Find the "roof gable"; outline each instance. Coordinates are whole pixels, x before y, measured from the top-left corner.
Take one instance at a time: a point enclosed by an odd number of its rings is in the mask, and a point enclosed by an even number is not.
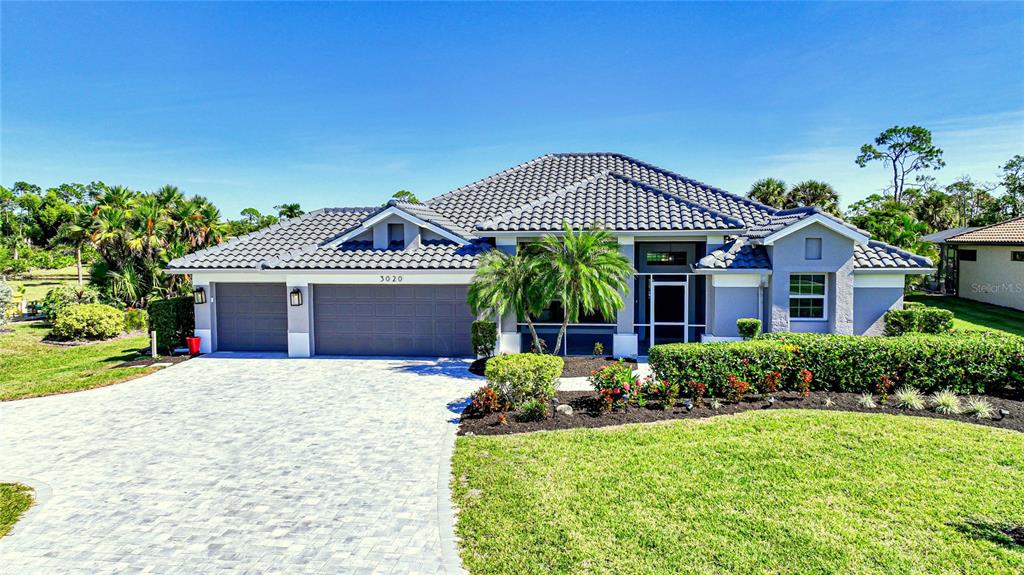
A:
[[[1015,245],[1024,244],[1024,215],[1006,221],[972,230],[946,239],[946,243],[1010,244]]]
[[[811,225],[818,224],[823,226],[838,234],[848,238],[859,244],[866,243],[870,238],[870,234],[840,219],[830,215],[815,207],[801,207],[777,212],[760,225],[752,227],[746,235],[755,243],[766,245],[771,245],[779,239]]]
[[[384,207],[369,215],[356,225],[343,232],[329,243],[334,246],[352,240],[359,235],[369,230],[376,224],[393,215],[405,220],[413,224],[430,230],[447,239],[460,245],[468,243],[473,237],[471,232],[462,228],[458,225],[424,205],[391,200]]]

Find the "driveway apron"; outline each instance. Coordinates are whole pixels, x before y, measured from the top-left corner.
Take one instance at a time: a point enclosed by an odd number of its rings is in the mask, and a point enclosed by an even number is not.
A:
[[[456,417],[468,392],[482,384],[459,360],[300,359],[217,356],[198,358],[127,383],[67,395],[0,403],[0,480],[19,479],[36,488],[38,502],[0,543],[1,571],[12,573],[457,573],[447,486]]]

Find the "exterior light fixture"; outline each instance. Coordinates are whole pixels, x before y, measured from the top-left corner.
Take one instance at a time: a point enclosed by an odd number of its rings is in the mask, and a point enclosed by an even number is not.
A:
[[[687,399],[683,402],[683,407],[688,411],[686,412],[692,411],[694,405],[692,401],[693,400]]]
[[[194,303],[198,305],[205,304],[207,301],[205,287],[196,287],[193,292]]]
[[[290,306],[302,306],[302,293],[300,289],[296,288],[290,292]]]
[[[1009,410],[1005,409],[999,409],[998,414],[999,412],[999,420],[1001,420],[1010,415],[1010,414]]]

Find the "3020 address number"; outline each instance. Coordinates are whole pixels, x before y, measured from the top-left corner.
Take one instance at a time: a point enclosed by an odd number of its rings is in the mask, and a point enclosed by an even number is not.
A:
[[[402,283],[403,279],[404,279],[402,275],[380,275],[380,283]]]

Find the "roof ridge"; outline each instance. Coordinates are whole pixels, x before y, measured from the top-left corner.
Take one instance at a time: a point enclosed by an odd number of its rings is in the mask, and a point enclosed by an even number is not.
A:
[[[738,224],[740,228],[745,228],[746,224],[740,219],[708,207],[687,198],[679,194],[673,193],[643,182],[614,170],[608,171],[611,176],[627,182],[633,185],[683,203],[689,206],[706,212],[726,221]]]
[[[487,182],[493,181],[499,177],[519,171],[524,168],[554,156],[549,153],[540,156],[501,171],[484,178],[475,181],[427,200],[425,204],[429,205],[444,198],[457,194],[480,185]]]
[[[494,226],[499,221],[508,217],[516,216],[520,215],[524,212],[539,206],[553,199],[567,194],[571,191],[580,187],[608,177],[613,172],[610,170],[603,170],[595,174],[566,185],[552,192],[550,192],[499,214],[487,220],[475,224],[474,229],[483,230],[488,226]]]
[[[989,229],[993,227],[1005,225],[1020,220],[1024,220],[1024,214],[1019,216],[1013,217],[1007,220],[984,226],[978,227],[972,230],[966,231],[945,239],[948,241],[954,239],[960,236],[978,232]]]
[[[297,223],[311,218],[312,216],[327,212],[331,208],[319,208],[296,217],[280,220],[271,225],[240,236],[234,237],[222,243],[187,254],[168,263],[168,267],[172,262],[178,262],[181,264],[186,264],[196,259],[200,253],[204,256],[219,253],[225,249],[250,239],[261,237],[273,231],[290,227]]]

